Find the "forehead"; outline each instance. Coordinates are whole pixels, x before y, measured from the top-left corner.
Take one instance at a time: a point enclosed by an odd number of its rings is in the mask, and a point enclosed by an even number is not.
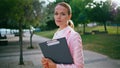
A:
[[[67,12],[68,11],[67,8],[63,7],[65,6],[58,5],[55,7],[55,11],[60,11]]]

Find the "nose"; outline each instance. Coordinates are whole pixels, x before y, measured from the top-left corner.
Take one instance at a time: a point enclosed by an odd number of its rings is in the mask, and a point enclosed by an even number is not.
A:
[[[59,13],[57,16],[57,19],[60,19],[61,17],[61,15]]]

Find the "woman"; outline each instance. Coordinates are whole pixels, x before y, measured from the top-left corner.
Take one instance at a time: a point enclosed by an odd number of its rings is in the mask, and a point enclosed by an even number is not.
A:
[[[55,22],[56,24],[59,28],[55,34],[54,33],[53,39],[57,39],[60,38],[65,37],[67,41],[69,49],[70,49],[70,52],[72,56],[73,60],[74,63],[72,64],[58,64],[54,63],[51,59],[46,58],[42,58],[42,64],[44,68],[84,68],[83,52],[82,47],[82,41],[80,35],[76,32],[74,31],[73,26],[74,28],[72,21],[71,23],[71,19],[70,21],[72,15],[70,14],[72,13],[70,5],[66,4],[68,3],[62,2],[60,3],[58,3],[55,8],[54,12],[54,16]]]

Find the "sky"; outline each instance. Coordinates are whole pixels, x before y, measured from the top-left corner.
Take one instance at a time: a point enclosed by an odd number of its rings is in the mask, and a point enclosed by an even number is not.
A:
[[[118,0],[112,0],[112,2],[113,2],[120,6],[120,1]]]
[[[93,0],[95,1],[99,1],[97,2],[102,1],[107,1],[105,0]]]
[[[56,0],[39,0],[41,1],[45,1],[47,5],[48,3],[49,2],[54,2]]]
[[[111,0],[111,2],[113,2],[120,6],[120,1],[118,0]],[[105,0],[93,0],[95,1],[99,1],[97,2],[102,1],[107,1]]]

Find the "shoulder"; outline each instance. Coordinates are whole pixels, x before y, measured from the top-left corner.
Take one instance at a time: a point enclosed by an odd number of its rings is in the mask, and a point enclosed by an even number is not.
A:
[[[71,39],[81,39],[81,37],[79,33],[75,31],[71,31],[70,38]]]
[[[73,29],[71,29],[69,37],[69,42],[75,41],[79,40],[82,41],[80,34]]]
[[[74,37],[72,38],[76,37],[80,37],[80,34],[73,29],[71,29],[70,33],[70,37]]]
[[[69,37],[67,38],[71,38],[80,37],[79,33],[74,30],[73,28],[69,27],[68,27],[65,34],[67,34],[65,35]]]

